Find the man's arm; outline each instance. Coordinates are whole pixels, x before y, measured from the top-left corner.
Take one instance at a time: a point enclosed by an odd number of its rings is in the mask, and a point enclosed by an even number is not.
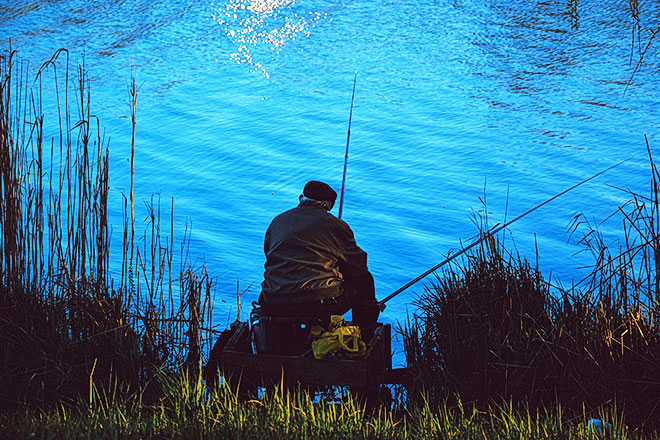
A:
[[[342,221],[337,236],[339,243],[339,269],[343,274],[351,276],[358,276],[368,272],[367,257],[367,253],[358,246],[355,240],[354,235],[348,224]]]

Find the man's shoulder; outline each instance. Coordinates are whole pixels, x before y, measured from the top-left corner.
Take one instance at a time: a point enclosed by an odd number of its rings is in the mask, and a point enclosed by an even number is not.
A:
[[[290,209],[289,209],[278,214],[274,217],[274,220],[280,218],[289,216],[294,215],[296,215],[296,211],[297,207],[295,207]]]

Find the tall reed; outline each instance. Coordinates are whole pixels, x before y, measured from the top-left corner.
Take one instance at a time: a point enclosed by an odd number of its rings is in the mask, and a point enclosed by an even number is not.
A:
[[[69,74],[69,51],[61,49],[34,74],[30,73],[27,62],[18,60],[17,52],[10,49],[0,56],[0,228],[0,329],[6,341],[0,348],[4,368],[0,373],[0,407],[22,407],[27,404],[46,404],[83,393],[90,377],[99,380],[115,375],[123,382],[134,387],[153,384],[156,371],[197,365],[211,341],[212,284],[205,267],[195,268],[182,256],[179,269],[171,267],[175,259],[173,215],[170,211],[169,236],[161,236],[161,201],[152,197],[146,204],[149,214],[141,249],[135,244],[132,184],[131,189],[131,216],[124,221],[121,264],[111,263],[108,213],[109,193],[109,148],[101,134],[100,122],[91,111],[91,96],[85,65],[78,66],[76,80],[72,81]],[[55,102],[44,102],[43,87],[51,87]],[[134,124],[138,90],[133,86],[131,108]],[[110,274],[120,267],[121,276],[117,287]],[[180,252],[187,256],[185,233]],[[72,113],[70,100],[75,97],[77,112]],[[57,133],[46,140],[46,133]]]

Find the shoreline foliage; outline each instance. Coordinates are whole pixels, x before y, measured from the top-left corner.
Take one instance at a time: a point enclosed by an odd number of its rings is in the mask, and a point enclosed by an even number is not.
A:
[[[657,428],[660,421],[660,281],[657,274],[660,262],[659,174],[649,154],[652,172],[650,197],[628,192],[631,201],[619,209],[625,240],[614,254],[606,245],[602,234],[580,214],[575,216],[569,232],[595,256],[590,275],[569,290],[554,286],[543,278],[539,270],[519,255],[506,252],[503,237],[489,237],[471,254],[444,270],[415,301],[416,312],[400,329],[414,390],[424,389],[436,403],[455,395],[478,408],[494,402],[526,403],[533,408],[551,408],[559,404],[570,415],[612,406],[624,412],[627,423]],[[487,226],[481,225],[481,235],[486,234]]]
[[[0,409],[39,407],[71,401],[86,391],[91,378],[103,381],[113,376],[132,388],[159,395],[156,371],[190,366],[197,368],[201,354],[211,342],[212,284],[205,267],[194,270],[183,256],[179,274],[172,267],[174,249],[172,219],[169,236],[160,236],[160,200],[146,202],[149,213],[146,230],[139,242],[135,237],[133,178],[131,173],[131,193],[123,196],[124,225],[121,245],[121,276],[117,286],[112,278],[110,258],[110,228],[108,223],[109,167],[108,146],[101,134],[100,123],[90,110],[91,99],[87,74],[83,65],[78,68],[76,81],[69,77],[69,52],[62,48],[32,76],[25,62],[18,62],[15,50],[0,54],[0,230],[0,329],[4,342],[0,348],[0,388]],[[134,131],[138,88],[132,79],[130,95]],[[42,101],[42,86],[55,89],[56,103]],[[69,104],[75,98],[77,111],[73,112]],[[57,133],[48,140],[46,133]]]
[[[401,330],[412,379],[402,401],[369,412],[349,396],[337,403],[277,390],[258,400],[241,400],[239,390],[226,386],[207,389],[198,371],[216,335],[212,324],[213,284],[204,266],[195,269],[188,262],[185,240],[176,256],[171,203],[169,231],[161,230],[161,203],[152,196],[145,204],[149,213],[144,234],[136,237],[133,180],[138,86],[132,77],[129,92],[133,132],[130,193],[122,195],[121,265],[110,261],[109,190],[109,147],[90,108],[91,98],[85,65],[78,68],[75,82],[69,77],[69,52],[59,50],[33,77],[11,49],[0,54],[0,326],[4,341],[0,348],[0,437],[17,438],[189,438],[193,436],[244,438],[594,438],[587,428],[589,418],[605,419],[624,438],[642,438],[640,433],[625,426],[653,427],[659,411],[658,346],[658,250],[660,246],[657,175],[654,165],[651,198],[631,194],[632,202],[623,208],[626,244],[618,254],[611,255],[596,230],[583,231],[583,218],[576,217],[573,231],[597,257],[591,279],[557,297],[536,268],[509,254],[496,236],[438,277],[416,302],[418,310]],[[55,87],[56,103],[42,102],[41,87]],[[72,112],[69,102],[74,99],[78,111]],[[116,279],[111,276],[115,267],[121,268]]]

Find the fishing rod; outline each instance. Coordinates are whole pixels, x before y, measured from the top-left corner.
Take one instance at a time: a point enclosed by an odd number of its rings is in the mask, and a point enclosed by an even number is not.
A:
[[[486,239],[493,236],[498,232],[550,202],[576,188],[611,170],[616,167],[633,158],[631,157],[617,163],[582,181],[530,209],[512,220],[501,225],[487,232],[480,238],[463,249],[459,252],[447,258],[440,263],[429,269],[404,285],[386,297],[382,300],[378,302],[379,307],[382,312],[385,308],[385,303],[393,298],[411,286],[446,264],[463,254]]]
[[[357,74],[356,70],[355,74],[352,94],[350,111],[347,138],[345,153],[342,183],[340,194],[340,201],[338,213],[338,218],[341,218],[343,206],[343,202],[345,189],[345,183],[347,170],[347,166],[349,147],[350,136],[352,116],[353,107]]]

